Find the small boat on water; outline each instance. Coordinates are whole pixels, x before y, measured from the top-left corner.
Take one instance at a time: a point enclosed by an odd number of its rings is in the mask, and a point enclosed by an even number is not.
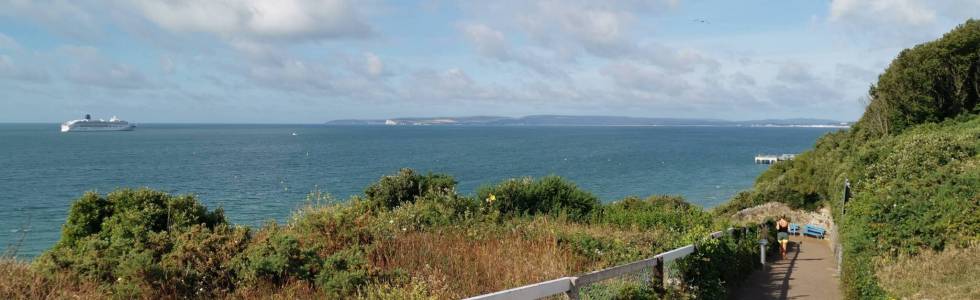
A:
[[[93,120],[89,114],[86,114],[84,119],[68,121],[61,124],[61,132],[78,132],[101,131],[131,131],[135,129],[135,125],[123,120],[121,120],[114,116],[108,121],[101,119]]]

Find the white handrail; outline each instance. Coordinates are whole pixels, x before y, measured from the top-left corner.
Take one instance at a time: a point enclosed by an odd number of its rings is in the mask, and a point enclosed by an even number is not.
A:
[[[601,270],[591,272],[574,277],[564,277],[548,281],[536,283],[501,291],[470,297],[465,300],[512,300],[537,299],[559,294],[570,292],[589,284],[636,271],[644,268],[655,267],[661,264],[685,257],[697,251],[695,245],[689,244],[657,255],[653,257]],[[726,234],[730,235],[734,231],[734,227],[724,231],[713,232],[708,236],[712,238],[720,238]]]
[[[532,284],[510,289],[482,295],[466,298],[468,300],[506,300],[529,299],[537,299],[568,292],[572,287],[575,277],[564,277],[548,281]]]

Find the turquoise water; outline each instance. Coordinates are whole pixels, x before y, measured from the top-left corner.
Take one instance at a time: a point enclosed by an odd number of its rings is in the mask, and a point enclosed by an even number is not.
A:
[[[317,188],[342,199],[362,192],[365,185],[402,167],[453,174],[458,180],[461,193],[472,194],[476,187],[507,178],[555,174],[569,178],[607,202],[630,195],[681,194],[694,203],[709,207],[719,204],[738,191],[750,187],[755,177],[767,167],[752,163],[756,153],[797,153],[811,147],[817,137],[833,129],[801,128],[680,127],[392,127],[297,125],[142,125],[134,132],[60,133],[56,124],[0,124],[0,247],[19,244],[19,257],[33,257],[56,242],[71,201],[86,191],[106,192],[118,187],[149,187],[177,193],[194,193],[209,207],[223,207],[231,223],[255,225],[271,219],[284,221],[294,209],[306,203],[306,195]]]

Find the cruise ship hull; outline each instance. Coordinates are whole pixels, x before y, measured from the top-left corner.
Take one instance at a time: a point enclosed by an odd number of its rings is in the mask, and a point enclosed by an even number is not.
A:
[[[101,127],[79,126],[72,126],[63,124],[61,127],[61,132],[87,132],[110,131],[131,131],[135,129],[135,126],[131,124],[124,125],[110,126]]]

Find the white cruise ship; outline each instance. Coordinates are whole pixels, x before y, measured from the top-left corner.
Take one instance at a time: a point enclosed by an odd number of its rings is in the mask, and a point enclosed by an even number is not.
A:
[[[92,120],[90,115],[86,114],[84,119],[69,121],[61,124],[61,132],[92,131],[130,131],[135,129],[135,125],[125,121],[121,120],[114,116],[110,120],[106,121],[101,119],[97,120]]]

